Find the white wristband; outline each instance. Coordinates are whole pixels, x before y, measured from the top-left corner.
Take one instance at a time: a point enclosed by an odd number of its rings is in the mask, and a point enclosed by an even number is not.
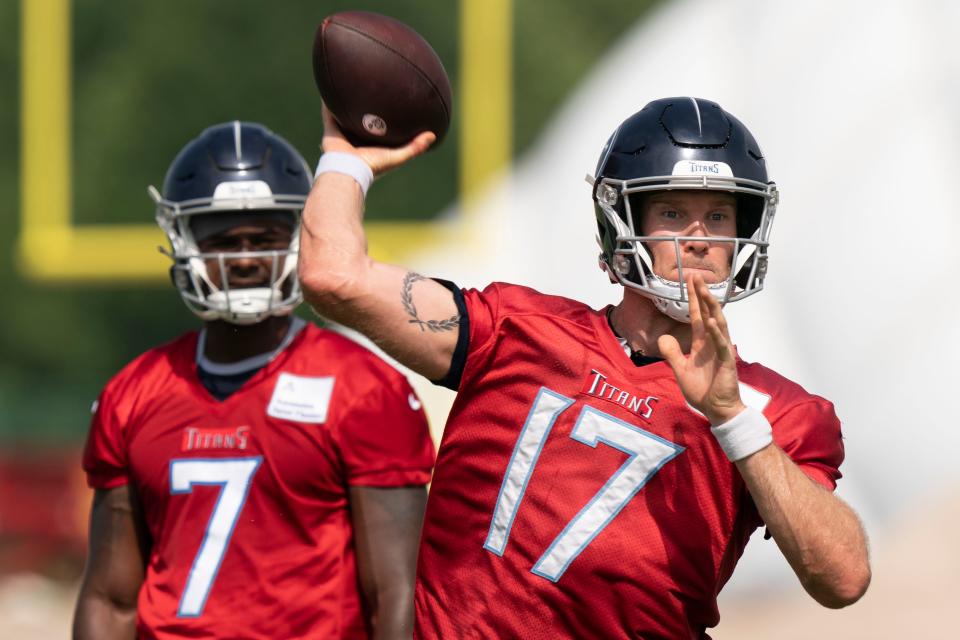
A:
[[[365,196],[374,179],[373,171],[359,156],[344,152],[329,152],[323,154],[318,163],[314,176],[314,181],[322,174],[328,172],[334,172],[349,176],[357,182]]]
[[[711,431],[730,460],[735,462],[752,454],[765,447],[772,442],[772,429],[770,424],[763,414],[755,408],[748,407],[732,419],[720,425],[711,428]]]

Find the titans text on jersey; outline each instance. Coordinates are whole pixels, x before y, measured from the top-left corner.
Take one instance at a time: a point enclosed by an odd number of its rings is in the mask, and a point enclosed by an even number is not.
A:
[[[458,394],[444,433],[423,532],[416,599],[419,638],[514,638],[553,640],[559,637],[673,639],[706,637],[706,629],[718,623],[717,594],[730,576],[752,532],[762,523],[743,481],[711,433],[707,419],[688,406],[666,361],[635,367],[609,328],[605,311],[514,285],[494,284],[483,290],[458,293],[469,320],[469,340]],[[743,399],[762,411],[772,424],[775,442],[815,481],[832,490],[843,455],[840,427],[831,404],[759,364],[737,362]]]

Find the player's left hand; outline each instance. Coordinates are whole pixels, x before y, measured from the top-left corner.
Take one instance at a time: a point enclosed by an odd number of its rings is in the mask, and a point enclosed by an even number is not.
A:
[[[746,408],[740,398],[735,354],[729,335],[726,321],[720,304],[710,293],[701,275],[692,273],[686,279],[692,335],[690,354],[684,355],[676,338],[670,335],[663,335],[658,340],[658,348],[670,365],[687,402],[706,416],[712,425],[716,426],[730,420]]]

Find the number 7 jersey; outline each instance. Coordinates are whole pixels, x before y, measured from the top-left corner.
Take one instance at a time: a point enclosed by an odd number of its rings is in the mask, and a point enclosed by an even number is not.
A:
[[[512,285],[495,284],[482,291],[455,292],[469,328],[458,395],[444,431],[425,519],[416,593],[418,638],[651,639],[703,638],[719,620],[716,599],[754,530],[762,523],[739,474],[713,438],[706,419],[687,405],[666,362],[635,367],[609,328],[604,313],[576,302]],[[762,366],[737,361],[743,401],[762,410],[773,426],[775,442],[815,481],[833,490],[843,454],[839,423],[831,404]]]
[[[197,334],[192,333],[138,357],[109,382],[97,403],[83,462],[91,487],[104,490],[128,484],[140,503],[152,544],[137,609],[138,638],[367,638],[359,588],[348,499],[350,486],[397,487],[427,484],[431,474],[433,446],[419,401],[402,375],[366,349],[333,332],[307,325],[282,352],[224,401],[213,399],[198,379],[195,362]]]

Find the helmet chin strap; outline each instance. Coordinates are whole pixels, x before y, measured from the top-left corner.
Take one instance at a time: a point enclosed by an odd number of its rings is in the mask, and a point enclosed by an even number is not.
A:
[[[689,306],[688,300],[679,301],[686,287],[678,282],[668,280],[651,273],[647,287],[649,291],[640,291],[652,300],[659,311],[674,320],[686,323],[690,323]],[[717,299],[722,307],[725,303],[724,297],[728,287],[728,281],[707,285],[710,294]]]
[[[263,320],[270,315],[274,315],[281,300],[280,292],[275,288],[269,287],[255,287],[225,291],[219,290],[211,293],[206,299],[209,308],[217,318],[233,324],[242,325],[254,324]]]

